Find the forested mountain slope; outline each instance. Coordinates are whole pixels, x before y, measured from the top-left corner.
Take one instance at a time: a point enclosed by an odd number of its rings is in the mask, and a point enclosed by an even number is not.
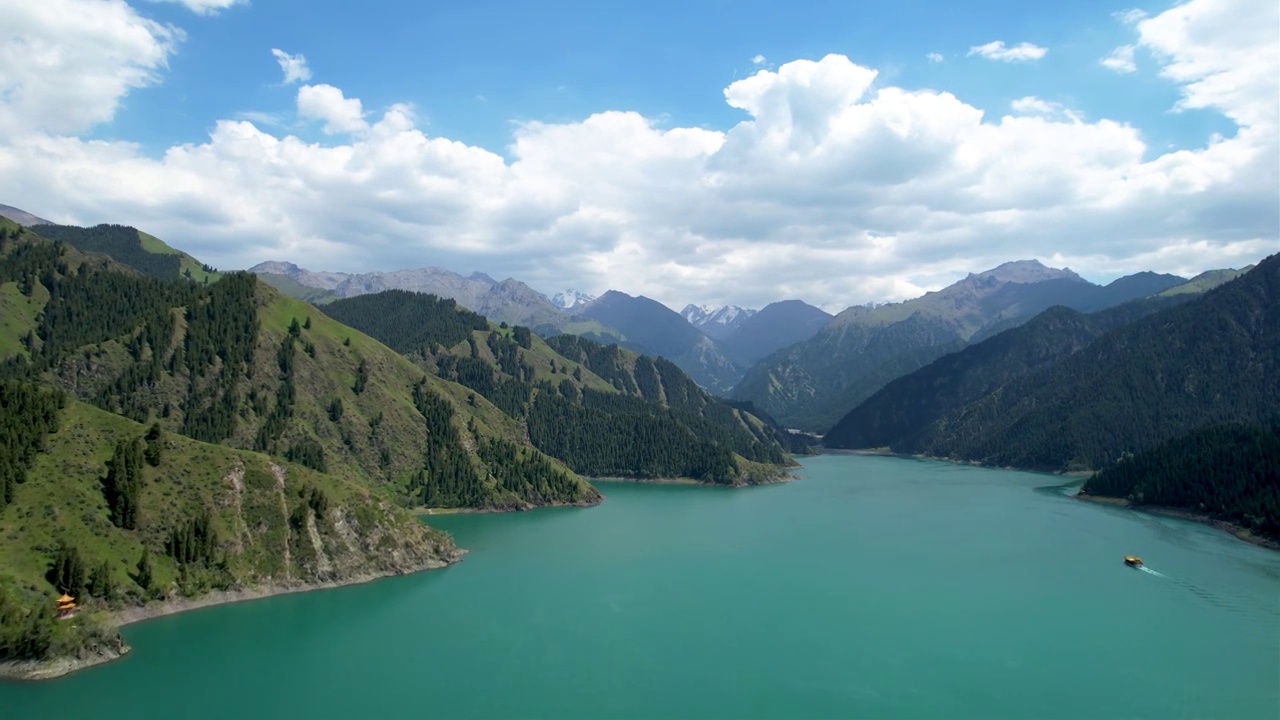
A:
[[[83,252],[104,254],[122,264],[159,279],[170,280],[185,278],[199,282],[205,282],[217,273],[212,268],[169,246],[155,237],[128,226],[104,224],[88,228],[74,226],[45,224],[31,227],[34,232],[50,240],[64,242]]]
[[[775,476],[788,461],[778,429],[709,395],[672,363],[662,358],[653,359],[570,335],[543,340],[525,327],[495,327],[481,316],[436,296],[392,291],[333,302],[324,308],[327,313],[382,340],[443,378],[453,380],[492,400],[514,421],[524,424],[532,444],[584,474],[635,477],[686,477],[721,484],[752,482]]]
[[[982,399],[948,413],[923,432],[895,446],[898,450],[991,464],[1046,470],[1103,469],[1126,453],[1138,452],[1206,425],[1236,422],[1269,424],[1280,409],[1280,256],[1271,256],[1244,275],[1189,302],[1156,313],[1099,337],[1083,350],[1042,371],[1018,378]]]
[[[140,605],[149,601],[199,596],[210,590],[235,590],[252,587],[285,588],[320,583],[339,583],[442,566],[461,555],[448,536],[430,529],[359,483],[254,453],[200,442],[139,424],[29,384],[0,381],[0,430],[9,441],[21,434],[28,451],[13,454],[10,442],[0,456],[0,471],[6,478],[5,500],[0,509],[0,660],[74,654],[93,644],[106,653],[119,652],[118,642],[94,611]],[[62,592],[75,597],[83,612],[71,621],[55,621],[52,599]]]
[[[1091,477],[1082,490],[1084,494],[1124,498],[1136,507],[1149,506],[1181,508],[1240,526],[1254,533],[1280,541],[1280,423],[1267,426],[1235,424],[1202,428],[1164,442],[1149,450],[1123,458],[1116,464]]]
[[[505,508],[594,501],[599,495],[576,475],[527,446],[522,428],[490,403],[459,386],[430,375],[381,344],[254,280],[253,276],[235,272],[207,285],[184,280],[164,281],[125,272],[31,235],[7,242],[0,266],[0,283],[13,279],[34,297],[46,292],[49,298],[23,343],[31,343],[29,364],[10,358],[5,374],[56,383],[78,398],[145,423],[155,419],[167,430],[198,439],[294,459],[316,469],[387,488],[406,503]]]
[[[833,448],[909,448],[936,420],[983,398],[1012,381],[1051,366],[1080,351],[1105,333],[1193,296],[1139,300],[1089,315],[1061,306],[1050,308],[1026,323],[941,358],[890,383],[844,416],[824,437],[824,445]]]
[[[1015,326],[1056,304],[1079,309],[1100,309],[1140,297],[1157,288],[1181,281],[1173,276],[1136,276],[1118,279],[1106,287],[1088,283],[1069,270],[1048,268],[1035,261],[1016,261],[968,277],[944,289],[912,300],[873,308],[855,307],[842,312],[810,339],[775,353],[752,368],[732,393],[735,398],[752,401],[790,427],[825,433],[837,420],[888,383],[970,343]]]

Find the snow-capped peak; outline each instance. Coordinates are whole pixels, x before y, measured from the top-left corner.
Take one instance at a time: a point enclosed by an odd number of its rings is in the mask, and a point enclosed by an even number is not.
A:
[[[551,296],[551,302],[555,305],[563,309],[568,310],[584,305],[594,300],[594,296],[572,289],[568,289]]]
[[[728,327],[734,326],[755,314],[755,310],[746,309],[732,305],[718,307],[689,304],[680,313],[686,320],[699,329],[703,329],[711,325],[718,325]]]

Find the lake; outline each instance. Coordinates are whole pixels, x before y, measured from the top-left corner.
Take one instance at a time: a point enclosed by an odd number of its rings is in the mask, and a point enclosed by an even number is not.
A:
[[[737,490],[690,486],[601,484],[607,500],[596,508],[432,517],[472,553],[456,567],[357,586],[206,609],[132,625],[123,632],[135,651],[123,660],[48,683],[0,685],[5,718],[84,717],[551,718],[1276,718],[1280,712],[1280,554],[1251,546],[1208,527],[1069,499],[1058,477],[884,457],[823,456],[804,460],[798,482]],[[1152,573],[1123,566],[1124,554],[1142,555]]]

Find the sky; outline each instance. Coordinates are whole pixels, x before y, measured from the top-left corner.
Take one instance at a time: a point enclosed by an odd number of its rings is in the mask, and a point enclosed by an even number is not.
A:
[[[856,304],[907,299],[1010,260],[1035,258],[1101,283],[1143,269],[1191,276],[1205,269],[1248,265],[1280,249],[1280,5],[1273,0],[1035,3],[1022,1],[762,2],[757,0],[469,2],[237,0],[6,0],[0,4],[0,201],[58,222],[133,224],[223,270],[283,259],[311,269],[357,272],[431,266],[519,279],[549,294],[567,288],[646,295],[678,309],[686,303],[755,306],[796,297],[833,311]]]

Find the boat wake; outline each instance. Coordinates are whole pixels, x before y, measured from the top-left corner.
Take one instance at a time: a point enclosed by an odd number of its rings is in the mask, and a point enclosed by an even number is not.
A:
[[[1167,576],[1144,565],[1137,568],[1143,572],[1159,577],[1163,578],[1167,577]]]

